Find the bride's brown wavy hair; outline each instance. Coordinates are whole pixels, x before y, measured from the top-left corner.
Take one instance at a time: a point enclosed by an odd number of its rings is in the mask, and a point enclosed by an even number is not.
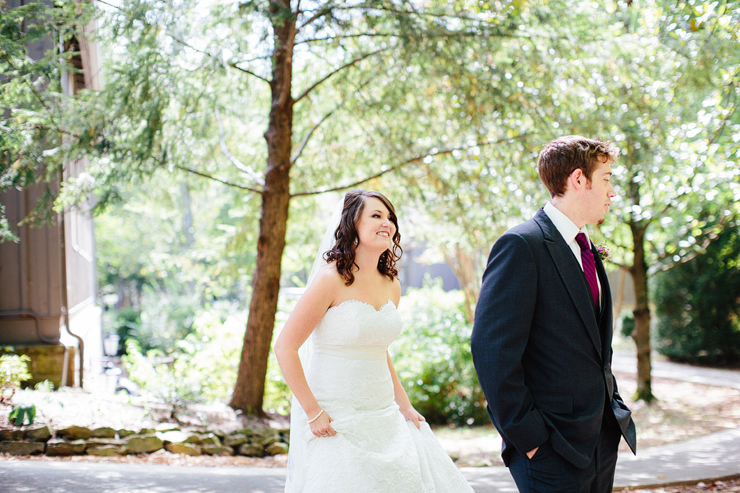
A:
[[[354,276],[351,269],[356,266],[355,259],[355,251],[359,238],[356,226],[362,214],[367,199],[373,197],[379,199],[386,207],[390,214],[390,220],[394,224],[396,231],[392,239],[392,246],[380,255],[377,267],[380,273],[387,277],[392,281],[399,275],[395,264],[401,257],[403,251],[400,245],[400,236],[395,209],[390,201],[378,191],[352,190],[345,195],[343,209],[340,223],[334,233],[335,241],[333,248],[324,254],[324,259],[328,262],[336,261],[337,272],[345,278],[345,285],[350,286],[354,281]]]

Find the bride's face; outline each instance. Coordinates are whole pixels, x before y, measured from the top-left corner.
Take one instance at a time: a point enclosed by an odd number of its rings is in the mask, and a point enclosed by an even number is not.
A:
[[[392,239],[397,229],[391,219],[390,213],[382,201],[374,197],[368,197],[364,203],[364,208],[358,221],[356,227],[359,239],[359,246],[382,249],[383,251],[390,248],[392,244]]]

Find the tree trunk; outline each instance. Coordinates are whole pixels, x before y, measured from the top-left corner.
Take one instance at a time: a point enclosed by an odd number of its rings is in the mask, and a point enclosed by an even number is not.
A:
[[[289,208],[293,103],[291,92],[293,43],[295,35],[295,23],[284,19],[280,25],[273,24],[275,44],[271,85],[271,103],[270,117],[265,137],[268,149],[268,160],[262,202],[257,258],[252,283],[252,295],[249,314],[235,388],[229,406],[241,410],[247,415],[258,416],[265,415],[262,409],[268,358],[273,332],[280,285],[281,261],[284,248]]]
[[[649,296],[647,282],[647,268],[645,260],[644,241],[645,226],[639,223],[631,222],[630,227],[632,232],[634,249],[634,260],[630,271],[633,279],[636,302],[634,311],[635,327],[633,335],[636,344],[637,358],[637,389],[633,400],[643,400],[648,403],[652,402],[655,398],[651,389],[651,365],[650,324]]]

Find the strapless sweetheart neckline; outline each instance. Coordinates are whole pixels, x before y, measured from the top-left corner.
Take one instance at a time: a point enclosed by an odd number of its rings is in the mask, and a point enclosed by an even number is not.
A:
[[[329,310],[340,307],[351,302],[358,303],[362,305],[365,305],[372,308],[377,312],[381,311],[390,304],[394,305],[392,301],[389,297],[388,301],[379,308],[376,307],[370,303],[363,301],[351,298],[344,301],[337,305],[329,307]]]

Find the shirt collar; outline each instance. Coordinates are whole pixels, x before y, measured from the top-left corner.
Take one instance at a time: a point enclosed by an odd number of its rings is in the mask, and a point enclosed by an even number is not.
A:
[[[590,245],[590,239],[587,230],[585,226],[579,230],[577,226],[561,211],[550,202],[544,205],[544,211],[553,223],[568,245],[575,240],[576,235],[580,232],[584,233]]]

